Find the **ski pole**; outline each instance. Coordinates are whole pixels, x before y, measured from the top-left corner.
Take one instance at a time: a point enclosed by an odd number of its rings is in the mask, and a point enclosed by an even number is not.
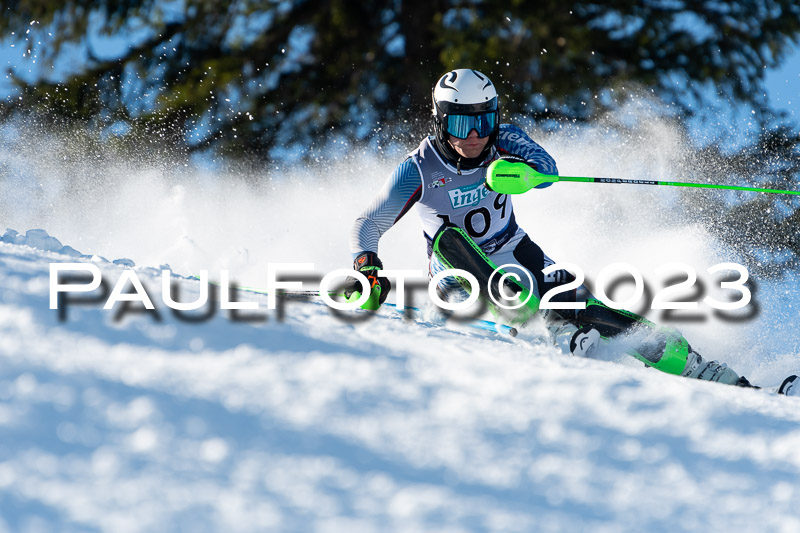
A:
[[[520,194],[541,185],[558,182],[572,182],[651,185],[733,190],[778,194],[800,195],[800,191],[773,189],[730,185],[686,182],[612,178],[600,177],[582,177],[549,175],[540,173],[527,164],[501,160],[497,160],[488,166],[487,175],[487,188],[502,194]]]
[[[732,185],[670,181],[645,180],[593,177],[580,177],[558,176],[556,181],[577,182],[635,184],[686,187],[746,191],[777,194],[781,194],[800,195],[800,191],[784,190]]]
[[[489,320],[475,319],[465,323],[472,328],[489,331],[495,333],[516,337],[518,333],[517,328]],[[277,296],[288,300],[312,300],[320,297],[320,292],[317,290],[284,290],[282,289],[278,291]],[[399,313],[405,314],[406,309],[421,316],[423,312],[420,308],[407,306],[403,309],[390,302],[385,302],[383,305]],[[235,289],[247,292],[263,295],[269,294],[269,290],[260,288],[243,286],[237,286]],[[330,297],[337,296],[336,292],[329,292]],[[215,286],[220,286],[219,283],[211,281],[210,283]],[[195,275],[193,279],[200,280]]]

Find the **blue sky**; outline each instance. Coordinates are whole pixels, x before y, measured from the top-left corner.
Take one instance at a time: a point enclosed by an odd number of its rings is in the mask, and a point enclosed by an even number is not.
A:
[[[796,123],[800,121],[800,111],[798,106],[800,106],[800,47],[795,47],[794,53],[784,62],[783,66],[777,69],[770,70],[766,77],[766,86],[771,104],[777,108],[784,109],[790,112],[794,118]]]

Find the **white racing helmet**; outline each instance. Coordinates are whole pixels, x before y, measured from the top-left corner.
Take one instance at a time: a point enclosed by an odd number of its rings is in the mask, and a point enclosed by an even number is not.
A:
[[[475,70],[469,69],[457,69],[447,73],[440,78],[434,87],[432,97],[434,122],[436,137],[441,147],[448,148],[447,137],[466,138],[473,129],[477,131],[479,137],[490,137],[486,152],[494,145],[499,129],[499,115],[498,96],[494,86],[487,76]]]

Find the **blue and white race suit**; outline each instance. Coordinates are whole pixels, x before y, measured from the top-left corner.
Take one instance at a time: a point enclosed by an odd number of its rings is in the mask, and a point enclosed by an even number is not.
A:
[[[365,251],[377,252],[380,237],[415,205],[420,216],[425,236],[428,241],[429,272],[431,276],[446,268],[431,252],[432,238],[444,223],[454,224],[464,229],[496,265],[513,264],[521,265],[533,275],[532,286],[524,275],[521,282],[538,297],[551,288],[575,279],[567,271],[558,271],[545,277],[541,270],[553,263],[516,223],[511,197],[491,191],[484,186],[488,164],[502,155],[510,154],[522,157],[542,173],[554,175],[558,173],[554,159],[517,126],[502,124],[494,147],[484,163],[477,168],[466,170],[458,169],[440,154],[436,148],[433,137],[427,137],[395,170],[377,197],[355,222],[351,235],[350,248],[355,255]],[[455,282],[454,278],[445,278],[441,284],[442,290],[453,290]],[[574,300],[576,296],[573,291],[562,296]],[[574,311],[567,311],[573,315],[564,318],[574,318]]]

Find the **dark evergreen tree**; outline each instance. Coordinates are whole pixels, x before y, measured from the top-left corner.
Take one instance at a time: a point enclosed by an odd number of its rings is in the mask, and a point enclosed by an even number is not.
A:
[[[311,139],[335,128],[356,139],[366,136],[360,117],[384,124],[412,117],[429,106],[431,81],[450,68],[468,66],[489,71],[504,93],[504,109],[509,115],[524,113],[541,118],[589,119],[615,103],[611,89],[634,84],[654,90],[663,101],[673,103],[685,115],[693,112],[689,104],[709,103],[708,92],[751,105],[760,121],[770,116],[763,88],[764,69],[778,64],[793,42],[800,40],[800,5],[791,0],[672,2],[657,0],[582,2],[499,0],[299,0],[275,1],[242,0],[166,2],[150,0],[8,0],[3,8],[0,29],[5,36],[14,30],[41,65],[84,51],[88,58],[78,69],[52,79],[49,74],[29,84],[17,77],[24,98],[13,102],[14,109],[35,109],[67,120],[106,124],[122,121],[134,128],[180,140],[186,135],[192,147],[217,146],[248,154],[268,155],[272,146]],[[129,44],[108,46],[108,35]]]
[[[755,124],[765,132],[757,142],[734,153],[706,147],[706,156],[718,162],[703,178],[741,176],[741,183],[767,183],[798,188],[796,164],[764,164],[781,156],[797,161],[798,134],[790,130],[769,130],[778,117],[768,106],[763,85],[765,69],[778,65],[800,37],[800,5],[794,0],[685,1],[645,0],[564,1],[483,0],[185,0],[181,3],[147,0],[6,0],[0,13],[0,33],[27,48],[26,58],[45,74],[35,80],[12,72],[20,93],[0,106],[0,118],[28,114],[51,127],[80,127],[122,142],[146,142],[174,151],[214,150],[232,157],[267,159],[286,149],[311,154],[335,132],[357,143],[410,121],[428,119],[431,84],[450,68],[473,67],[492,75],[502,95],[505,116],[523,115],[544,123],[586,121],[615,109],[631,87],[649,91],[672,114],[682,120],[721,101],[751,107]],[[795,201],[761,196],[732,210],[720,205],[731,223],[718,231],[744,250],[751,241],[787,252],[794,261],[800,251]],[[770,208],[771,222],[740,239],[731,227]],[[69,65],[73,70],[43,68],[49,65]],[[717,169],[739,169],[721,176]]]

